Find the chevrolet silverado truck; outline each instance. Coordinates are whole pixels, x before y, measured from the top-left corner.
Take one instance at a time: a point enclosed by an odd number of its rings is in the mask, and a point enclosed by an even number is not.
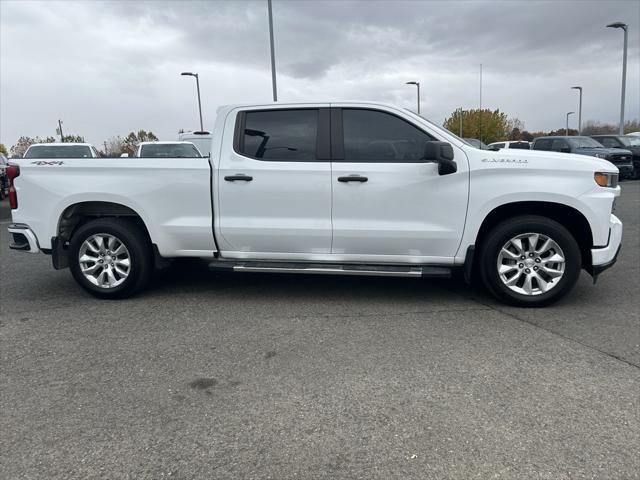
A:
[[[522,306],[543,306],[562,297],[574,286],[582,269],[595,278],[617,260],[623,225],[613,213],[616,196],[620,196],[617,168],[606,160],[564,153],[523,150],[479,151],[450,132],[407,110],[375,102],[230,105],[218,109],[209,158],[92,158],[20,159],[8,168],[13,223],[9,227],[12,249],[51,255],[54,269],[69,268],[78,285],[99,298],[127,297],[142,289],[156,269],[176,257],[208,258],[211,267],[241,272],[270,272],[417,277],[447,277],[457,268],[468,281],[479,280],[501,301]]]

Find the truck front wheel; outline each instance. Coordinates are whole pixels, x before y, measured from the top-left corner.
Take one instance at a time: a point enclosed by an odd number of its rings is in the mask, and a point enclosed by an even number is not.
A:
[[[69,267],[74,278],[86,291],[99,298],[121,298],[133,295],[145,286],[153,269],[153,259],[151,253],[151,245],[145,232],[133,221],[117,218],[100,218],[88,222],[80,227],[71,239],[69,254]]]
[[[482,243],[479,267],[481,276],[485,285],[492,294],[501,300],[517,306],[538,307],[547,305],[563,297],[575,286],[581,270],[581,253],[576,240],[568,230],[556,221],[540,216],[528,215],[510,218],[493,228]]]

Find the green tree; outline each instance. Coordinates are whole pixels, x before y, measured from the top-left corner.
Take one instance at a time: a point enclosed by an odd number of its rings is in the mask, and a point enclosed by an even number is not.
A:
[[[158,141],[158,139],[152,131],[147,132],[143,130],[139,130],[138,132],[131,132],[124,138],[122,147],[123,153],[128,153],[129,155],[133,155],[137,149],[139,143],[143,142]]]
[[[39,137],[35,137],[21,136],[18,140],[15,145],[12,146],[10,150],[11,156],[17,158],[21,158],[24,154],[30,145],[37,143],[55,143],[56,139],[53,137],[47,137],[43,139]]]
[[[5,155],[3,156],[8,156],[8,152],[5,145],[0,143],[0,154]]]
[[[489,109],[472,109],[470,110],[455,110],[445,121],[443,126],[455,134],[460,135],[460,121],[462,116],[462,137],[469,138],[477,138],[488,144],[499,140],[503,140],[507,139],[511,130],[509,129],[510,125],[514,128],[523,123],[514,118],[511,123],[506,114],[497,110],[492,111]],[[519,123],[514,124],[513,120]]]

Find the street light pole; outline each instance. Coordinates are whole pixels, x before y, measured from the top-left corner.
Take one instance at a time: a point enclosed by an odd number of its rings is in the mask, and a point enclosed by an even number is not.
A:
[[[64,137],[62,127],[62,122],[59,118],[58,122],[59,126],[59,131],[61,139],[61,143],[64,143]]]
[[[617,22],[607,25],[608,28],[622,28],[624,32],[623,60],[622,79],[621,102],[620,112],[620,116],[619,135],[624,135],[624,118],[625,100],[626,78],[627,56],[627,45],[628,29],[628,25],[621,22]]]
[[[579,109],[578,130],[578,134],[581,135],[582,133],[581,127],[582,107],[582,98],[583,90],[581,86],[573,86],[575,87],[571,87],[571,89],[575,89],[579,91]]]
[[[412,82],[406,82],[406,84],[411,85],[415,85],[417,88],[417,113],[419,116],[420,112],[420,83],[415,81],[410,81]]]
[[[198,105],[199,111],[200,127],[200,131],[203,132],[204,131],[203,124],[202,116],[201,101],[199,83],[199,77],[197,73],[187,72],[182,72],[181,75],[184,76],[192,76],[196,78],[197,91]]]
[[[576,113],[574,112],[568,112],[566,115],[566,123],[565,136],[568,136],[569,124],[569,117],[570,115]]]
[[[277,89],[276,78],[275,61],[274,42],[273,27],[272,8],[272,4],[271,0],[267,0],[268,6],[268,19],[269,25],[270,43],[271,65],[272,80],[273,100],[275,102],[277,102]]]
[[[479,87],[479,140],[482,141],[482,118],[483,114],[482,109],[482,74],[483,66],[481,62],[480,66]]]

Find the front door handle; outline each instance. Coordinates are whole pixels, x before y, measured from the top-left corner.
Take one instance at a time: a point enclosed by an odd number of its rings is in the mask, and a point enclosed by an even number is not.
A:
[[[246,175],[242,174],[234,174],[236,175],[225,176],[224,179],[226,181],[246,181],[248,182],[253,180],[253,177],[251,176]]]
[[[350,176],[346,176],[338,177],[338,182],[359,182],[363,183],[368,181],[368,178],[363,176],[357,175],[348,175]]]

